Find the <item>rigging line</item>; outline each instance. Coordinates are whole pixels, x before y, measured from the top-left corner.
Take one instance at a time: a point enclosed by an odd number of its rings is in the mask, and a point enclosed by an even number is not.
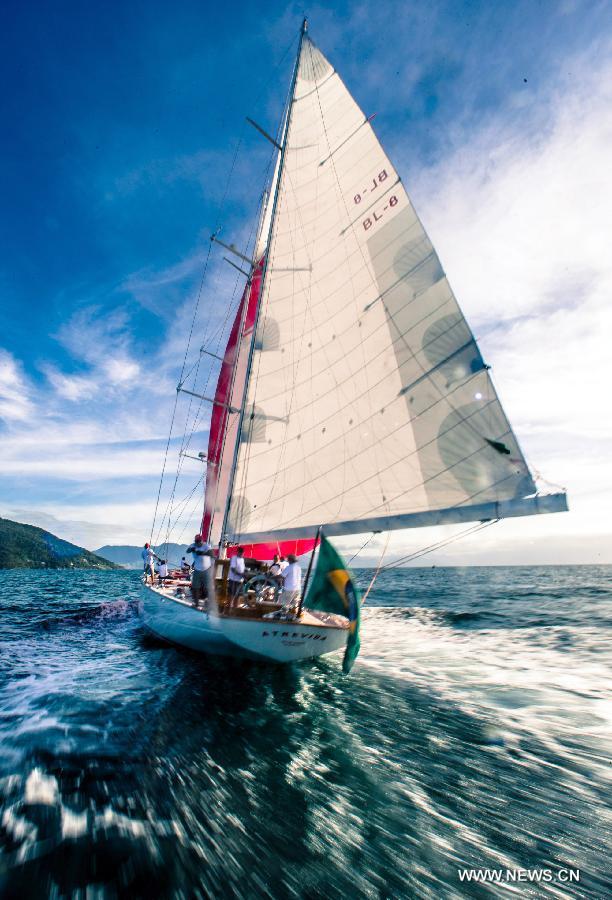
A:
[[[176,503],[175,507],[175,511],[186,505],[192,497],[194,492],[202,480],[204,476],[203,472],[202,474],[194,486],[190,490],[181,500]]]
[[[178,399],[178,392],[175,397],[171,419],[169,435],[166,444],[163,463],[159,483],[156,501],[150,534],[150,543],[153,543],[153,537],[162,488],[163,480],[166,467],[170,443],[171,442],[173,426],[177,409]]]
[[[536,479],[546,485],[562,492],[563,493],[567,493],[567,487],[558,484],[551,481],[547,479],[542,475],[540,471],[534,468],[533,473]]]
[[[173,510],[174,500],[178,479],[181,473],[183,465],[183,458],[181,454],[189,448],[199,420],[204,403],[201,399],[196,409],[190,431],[187,438],[188,424],[194,400],[190,398],[185,419],[185,423],[177,465],[174,483],[164,516],[160,525],[159,532],[160,536],[167,515],[169,524]],[[230,312],[240,279],[236,277],[232,295],[232,300],[226,311],[223,323],[218,331],[217,348],[222,340],[223,332],[227,324]],[[184,376],[183,381],[187,380],[195,368],[194,381],[195,386],[203,355],[200,351],[199,357],[188,375]],[[210,366],[204,389],[206,391],[212,375],[212,366]],[[251,239],[253,228],[249,237],[249,244]],[[167,539],[170,537],[168,532]]]
[[[214,499],[210,504],[211,510],[208,531],[211,535],[215,517],[214,509],[216,505],[222,481],[223,460],[228,432],[230,423],[227,417],[219,431],[213,454],[218,456],[218,463],[214,478]],[[247,244],[248,248],[253,238],[253,257],[257,249],[257,243],[269,198],[264,189],[260,199],[258,216],[251,223],[251,228]],[[229,402],[234,396],[237,367],[240,361],[242,339],[245,333],[238,333],[232,366],[232,374],[229,389]],[[244,321],[248,311],[252,286],[250,280],[258,264],[254,267],[244,288],[240,303],[244,305],[239,332],[244,332]],[[266,168],[265,181],[273,180],[270,175],[274,167],[274,154],[270,154]],[[279,140],[282,133],[284,116],[278,127],[277,136]],[[263,285],[260,275],[259,293],[261,294]],[[238,303],[237,312],[241,308]],[[236,320],[234,315],[232,322]],[[207,479],[207,489],[209,483]],[[267,254],[267,250],[263,252]]]
[[[200,500],[199,496],[196,496],[194,501],[186,516],[185,524],[178,535],[176,541],[177,543],[181,543],[182,538],[190,524],[193,525],[193,520],[196,510],[200,504]]]
[[[240,317],[231,366],[231,374],[228,390],[227,401],[231,404],[236,388],[236,377],[241,356],[242,342],[245,335],[245,327],[253,286],[252,280],[259,265],[257,262],[244,287],[241,299],[234,314],[229,331],[230,335],[237,316],[240,311]],[[223,458],[225,450],[227,436],[231,423],[228,411],[218,432],[212,456],[217,456],[216,470],[211,472],[214,488],[214,497],[209,504],[211,511],[208,527],[208,535],[211,536],[215,517],[215,510],[223,477]],[[259,231],[262,220],[266,212],[266,196],[264,191],[261,196],[258,209],[258,215],[252,220],[247,245],[248,249],[253,239],[253,256],[255,256]],[[272,171],[273,154],[269,159],[266,171],[266,180]],[[262,284],[260,275],[257,303],[260,302]],[[209,483],[207,478],[205,490],[205,507],[206,505],[206,493]],[[236,439],[241,438],[239,429],[236,434]]]
[[[204,282],[209,264],[211,253],[211,246],[210,243],[207,252],[203,271],[200,283],[195,307],[190,329],[187,345],[184,356],[179,381],[182,381],[192,337],[196,318],[199,307]],[[171,424],[165,451],[163,464],[159,484],[151,530],[151,540],[152,540],[155,527],[163,483],[167,462],[172,433],[178,402],[178,392],[175,398],[171,420]],[[235,164],[236,154],[232,166],[232,171]]]
[[[367,599],[369,594],[373,587],[376,581],[381,570],[383,560],[386,554],[388,547],[391,533],[387,532],[386,538],[385,545],[381,554],[378,565],[375,572],[365,593],[362,599],[362,605],[364,605]]]
[[[169,536],[172,530],[175,528],[182,517],[188,505],[194,494],[199,488],[202,483],[204,478],[204,474],[202,474],[187,496],[177,504],[174,510],[175,514],[175,517],[168,529],[166,540],[166,546],[169,542]]]
[[[178,514],[172,524],[172,528],[176,527],[177,522],[179,521],[186,508],[187,503],[191,498],[203,480],[203,475],[198,481],[184,502],[182,500],[180,504],[177,505],[180,507],[182,503],[183,508]],[[163,546],[165,547],[165,556],[168,557],[168,549],[170,542],[170,536],[171,530],[169,525]]]
[[[483,530],[488,527],[498,523],[500,519],[493,519],[486,521],[482,521],[470,527],[459,533],[438,541],[412,553],[391,562],[381,568],[380,571],[387,571],[399,567],[405,563],[421,557],[451,544],[465,537]]]
[[[278,163],[278,178],[275,185],[268,235],[268,243],[271,244],[280,196],[283,178],[288,139],[291,129],[296,86],[298,78],[305,32],[305,20],[300,33],[297,57],[294,65],[289,92],[287,98],[286,113],[283,119],[284,139],[280,141],[283,147]],[[261,294],[255,312],[251,342],[250,340],[244,389],[237,432],[241,433],[248,402],[249,387],[254,359],[255,343],[255,337],[261,321],[261,314],[265,293],[270,257],[268,252],[265,258],[261,279]],[[235,490],[240,454],[240,443],[237,441],[232,458],[227,497],[221,531],[221,540],[227,531],[233,496]]]
[[[350,565],[355,558],[364,550],[367,545],[371,542],[378,532],[372,532],[372,534],[368,537],[364,543],[359,549],[348,561],[347,565],[351,566]]]
[[[204,269],[197,296],[196,305],[192,319],[188,340],[182,364],[180,380],[182,382],[184,374],[197,314],[200,302],[204,282],[211,254],[212,242],[209,243]],[[172,433],[178,402],[178,393],[173,405],[170,430],[166,446],[151,529],[151,539],[152,541],[158,511]],[[241,133],[236,145],[229,173],[226,181],[224,191],[218,209],[216,220],[216,230],[218,230],[221,214],[226,202],[230,184],[236,165],[240,148],[242,143],[245,126],[243,122]],[[278,69],[282,64],[296,40],[295,35],[286,48],[284,53],[271,74],[264,84],[255,101],[256,105]]]
[[[446,538],[442,538],[411,553],[394,560],[382,567],[380,571],[385,571],[400,567],[404,563],[438,549],[454,541],[467,536],[480,530],[484,525],[489,523],[478,522],[478,523],[471,525],[458,534]]]

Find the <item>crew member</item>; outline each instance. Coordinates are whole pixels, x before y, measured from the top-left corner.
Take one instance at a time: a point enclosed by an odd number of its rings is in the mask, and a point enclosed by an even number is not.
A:
[[[281,597],[284,612],[292,611],[296,613],[299,600],[301,587],[301,568],[295,555],[289,554],[287,558],[288,563],[282,574],[283,580],[283,591]]]
[[[168,567],[167,562],[164,558],[159,560],[159,565],[157,570],[160,582],[163,586],[164,579],[168,578]]]
[[[196,607],[200,599],[206,599],[208,596],[208,571],[212,564],[212,552],[209,544],[204,542],[201,534],[197,534],[194,539],[194,543],[189,546],[186,552],[193,554],[193,570],[191,584],[193,602]]]
[[[235,556],[231,559],[228,578],[228,584],[230,601],[233,601],[239,593],[241,585],[244,580],[245,565],[244,554],[244,548],[239,547]]]
[[[141,556],[143,560],[143,571],[145,578],[150,575],[153,582],[154,570],[154,560],[160,559],[150,546],[150,545],[147,541],[144,546]]]
[[[272,562],[269,567],[268,572],[270,576],[277,580],[279,579],[282,573],[282,566],[279,554],[275,554]]]

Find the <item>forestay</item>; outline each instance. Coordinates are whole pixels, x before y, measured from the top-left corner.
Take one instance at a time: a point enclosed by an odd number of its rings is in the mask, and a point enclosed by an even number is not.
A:
[[[272,225],[227,534],[237,540],[275,535],[307,535],[323,524],[329,534],[427,522],[430,515],[460,511],[458,520],[482,517],[489,505],[525,497],[536,491],[527,465],[502,409],[475,340],[459,308],[440,263],[395,170],[364,115],[322,52],[304,37],[290,115],[276,211]]]

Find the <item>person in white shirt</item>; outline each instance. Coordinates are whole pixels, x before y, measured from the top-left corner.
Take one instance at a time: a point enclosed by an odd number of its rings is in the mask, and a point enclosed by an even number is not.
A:
[[[181,573],[184,575],[189,575],[191,572],[191,565],[184,555],[181,560]]]
[[[203,541],[202,534],[195,535],[194,543],[189,546],[186,552],[193,554],[193,570],[191,584],[193,603],[197,606],[200,599],[206,599],[208,596],[208,571],[212,564],[212,555],[210,545]]]
[[[160,581],[160,583],[163,583],[163,580],[168,577],[169,572],[168,571],[168,567],[166,559],[160,559],[158,568],[157,570]]]
[[[141,556],[143,560],[143,571],[146,578],[149,574],[153,580],[154,570],[154,560],[160,559],[150,546],[150,543],[145,543]]]
[[[282,583],[281,575],[283,570],[279,555],[275,553],[273,560],[268,569],[268,573],[281,587]]]
[[[229,595],[231,602],[235,599],[239,593],[244,577],[245,567],[244,552],[244,548],[240,547],[237,550],[236,555],[232,557],[229,568],[228,583]]]
[[[301,585],[301,568],[295,555],[289,553],[287,565],[282,573],[283,581],[283,591],[281,597],[284,611],[292,610],[296,611],[300,595]]]

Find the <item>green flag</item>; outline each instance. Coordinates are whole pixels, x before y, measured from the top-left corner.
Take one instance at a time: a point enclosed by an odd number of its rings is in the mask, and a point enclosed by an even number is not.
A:
[[[359,634],[361,597],[343,560],[328,540],[322,535],[317,564],[305,604],[309,608],[342,615],[349,619],[349,633],[343,663],[343,674],[349,673],[360,648]]]

